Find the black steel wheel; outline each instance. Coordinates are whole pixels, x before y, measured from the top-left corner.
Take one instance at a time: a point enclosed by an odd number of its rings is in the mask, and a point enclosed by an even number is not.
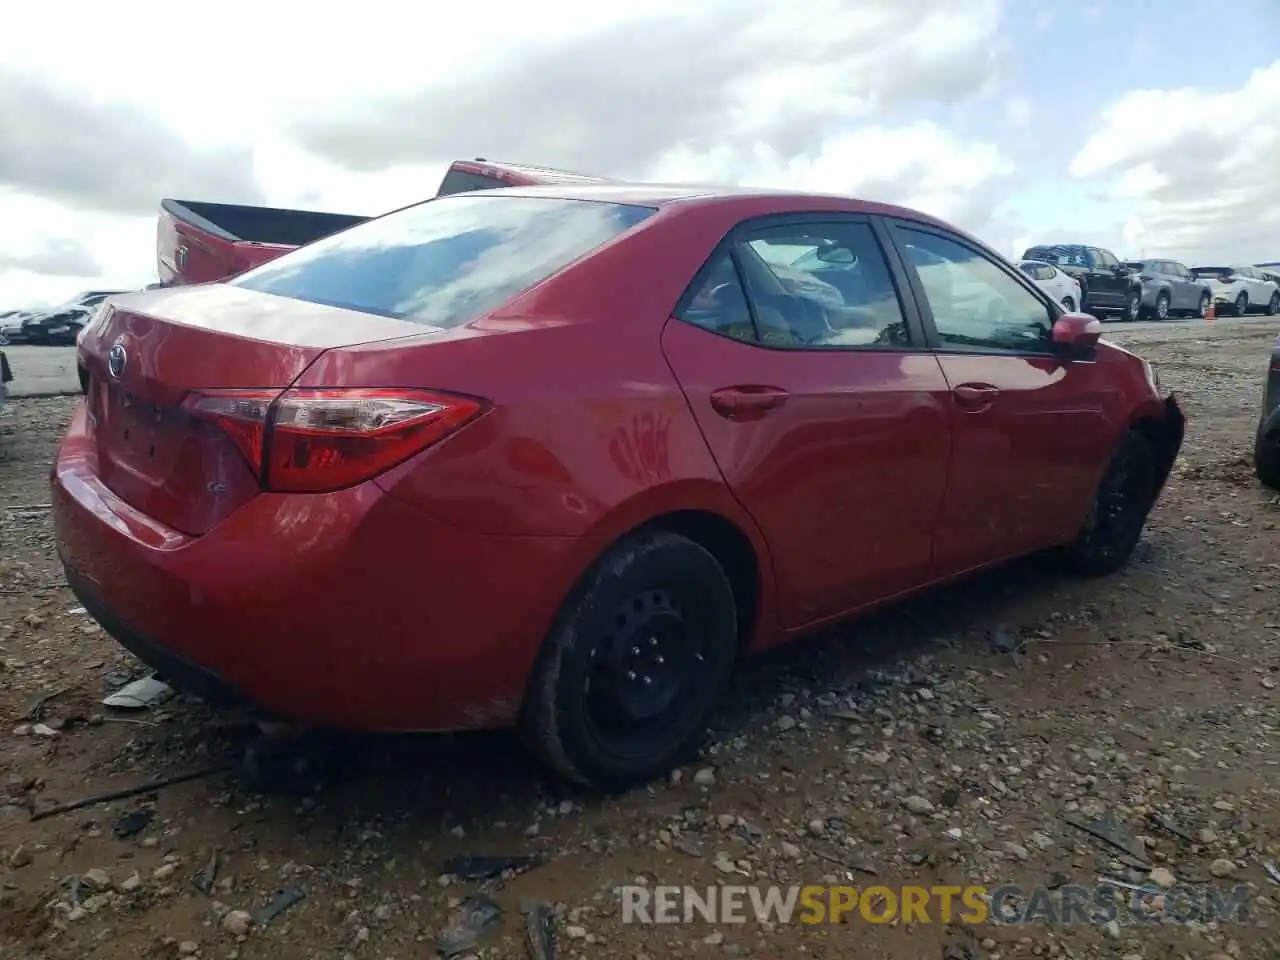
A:
[[[648,781],[677,765],[700,745],[711,710],[728,680],[739,644],[734,591],[716,558],[699,544],[671,532],[655,530],[618,543],[594,567],[566,602],[541,652],[522,711],[521,730],[525,741],[544,764],[568,779],[599,790],[623,789]]]
[[[1115,572],[1127,563],[1138,543],[1154,501],[1157,481],[1153,453],[1147,439],[1134,430],[1126,434],[1107,467],[1081,531],[1068,552],[1069,563],[1076,572],[1086,576],[1104,576]]]

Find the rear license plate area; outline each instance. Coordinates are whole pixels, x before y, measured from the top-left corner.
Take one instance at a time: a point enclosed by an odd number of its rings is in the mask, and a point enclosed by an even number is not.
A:
[[[104,385],[98,395],[100,399],[99,431],[117,457],[138,464],[168,460],[177,454],[187,433],[187,416],[178,408],[160,406],[144,398],[128,392],[114,385]]]

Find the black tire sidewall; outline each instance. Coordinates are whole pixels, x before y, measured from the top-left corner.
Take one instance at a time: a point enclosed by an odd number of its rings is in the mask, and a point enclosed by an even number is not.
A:
[[[1266,436],[1260,429],[1255,440],[1254,462],[1256,475],[1260,483],[1273,490],[1280,490],[1280,441],[1273,437]]]
[[[1091,576],[1108,575],[1126,564],[1136,547],[1146,522],[1146,516],[1154,504],[1156,491],[1156,474],[1154,453],[1148,440],[1138,432],[1130,430],[1125,434],[1107,466],[1094,493],[1085,527],[1070,548],[1070,562],[1077,572]],[[1098,507],[1098,500],[1114,468],[1116,460],[1126,454],[1141,457],[1146,472],[1147,500],[1143,522],[1137,526],[1137,531],[1131,542],[1114,557],[1109,558],[1099,550],[1099,544],[1091,540],[1090,521]]]
[[[1163,320],[1169,319],[1171,298],[1167,293],[1162,293],[1158,295],[1155,309],[1156,313],[1156,319]],[[1161,307],[1162,302],[1165,306],[1162,314]]]
[[[1212,301],[1210,296],[1206,294],[1200,298],[1198,307],[1197,318],[1204,318]]]
[[[1280,312],[1280,294],[1274,294],[1268,304],[1268,314],[1273,316]]]
[[[1235,300],[1235,307],[1237,315],[1242,317],[1247,315],[1249,304],[1247,294],[1242,294]]]
[[[1141,319],[1142,313],[1141,292],[1137,293],[1131,293],[1127,304],[1125,308],[1125,316],[1128,321],[1137,321]]]
[[[588,573],[566,603],[544,647],[526,705],[527,719],[521,722],[527,742],[542,759],[568,778],[601,790],[625,789],[651,780],[682,761],[701,744],[709,716],[732,671],[738,647],[737,613],[733,590],[720,564],[704,547],[677,534],[661,531],[632,537],[615,545]],[[667,585],[681,592],[686,616],[696,617],[695,629],[700,629],[706,645],[707,695],[692,705],[682,734],[668,738],[665,749],[648,757],[619,757],[603,749],[592,736],[585,691],[591,653],[597,637],[605,631],[620,605],[641,590]],[[690,603],[689,594],[696,595],[697,603]]]

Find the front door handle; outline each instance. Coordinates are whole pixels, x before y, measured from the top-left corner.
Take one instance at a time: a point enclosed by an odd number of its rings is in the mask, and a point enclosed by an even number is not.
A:
[[[954,388],[953,393],[959,405],[969,410],[981,410],[989,406],[999,395],[999,390],[993,386],[985,384],[963,384]]]
[[[789,393],[782,388],[759,385],[744,385],[723,388],[713,391],[710,396],[710,404],[717,413],[726,419],[738,422],[759,420],[780,408],[789,397]]]

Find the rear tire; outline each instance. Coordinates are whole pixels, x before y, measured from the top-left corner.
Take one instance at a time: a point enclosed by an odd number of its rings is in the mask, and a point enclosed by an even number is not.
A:
[[[1067,552],[1068,566],[1078,575],[1088,577],[1107,576],[1121,569],[1130,559],[1138,543],[1155,498],[1157,480],[1154,456],[1150,444],[1142,434],[1132,430],[1127,432],[1109,462],[1081,531]]]
[[[683,761],[701,745],[713,706],[729,680],[738,647],[737,613],[733,588],[717,559],[699,544],[669,531],[642,533],[615,544],[585,576],[565,602],[539,654],[520,719],[521,736],[539,761],[564,778],[597,790],[613,791],[649,782]]]
[[[1255,441],[1255,451],[1254,456],[1256,476],[1262,485],[1274,490],[1280,490],[1280,436],[1264,434],[1260,428]]]
[[[1247,292],[1243,292],[1235,299],[1234,307],[1236,316],[1243,317],[1247,315],[1249,308],[1249,300]]]

